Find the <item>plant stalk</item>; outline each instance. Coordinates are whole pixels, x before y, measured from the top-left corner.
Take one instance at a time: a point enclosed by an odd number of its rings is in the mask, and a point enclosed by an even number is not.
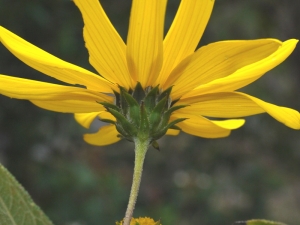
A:
[[[149,140],[141,140],[141,138],[136,138],[134,139],[135,147],[135,162],[134,167],[133,180],[130,195],[128,204],[124,219],[123,225],[130,225],[131,218],[132,218],[137,198],[141,180],[143,167],[145,156],[149,146]]]

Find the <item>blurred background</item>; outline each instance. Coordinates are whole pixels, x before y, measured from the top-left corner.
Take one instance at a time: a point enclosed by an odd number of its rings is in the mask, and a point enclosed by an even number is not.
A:
[[[150,148],[146,158],[144,173],[135,216],[150,216],[156,219],[161,219],[163,225],[188,225],[192,224],[211,225],[231,224],[235,221],[256,218],[262,218],[281,221],[293,225],[300,224],[300,140],[299,132],[288,128],[266,115],[259,115],[254,117],[248,117],[245,126],[235,131],[227,138],[209,140],[181,134],[177,137],[165,137],[159,140],[161,152]],[[55,224],[62,225],[82,225],[113,224],[124,216],[131,184],[134,155],[133,144],[125,141],[106,147],[91,146],[83,142],[82,134],[97,130],[96,125],[88,131],[78,125],[71,114],[60,114],[38,108],[26,101],[15,100],[0,95],[0,161],[8,168]],[[68,0],[0,0],[0,24],[32,43],[65,60],[94,71],[88,62],[88,54],[85,48],[82,33],[83,22],[80,13],[72,1]],[[265,38],[270,37],[285,40],[291,38],[299,38],[300,2],[295,0],[217,0],[210,21],[199,46],[220,40]],[[266,101],[300,110],[300,47],[298,46],[292,55],[282,64],[242,91],[258,97]],[[0,45],[0,73],[20,77],[52,82],[56,81],[26,66]],[[131,0],[101,0],[102,4],[113,23],[122,36],[126,41]],[[166,18],[166,31],[170,25],[179,4],[179,0],[169,0]]]

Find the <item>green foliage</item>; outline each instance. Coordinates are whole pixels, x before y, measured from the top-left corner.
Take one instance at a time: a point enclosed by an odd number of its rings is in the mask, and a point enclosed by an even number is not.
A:
[[[0,194],[0,223],[7,225],[52,225],[52,223],[35,204],[31,199],[27,192],[23,188],[7,170],[1,165],[0,168]]]
[[[233,224],[235,225],[285,225],[285,224],[277,222],[265,220],[250,220],[249,221],[241,222],[237,222]]]

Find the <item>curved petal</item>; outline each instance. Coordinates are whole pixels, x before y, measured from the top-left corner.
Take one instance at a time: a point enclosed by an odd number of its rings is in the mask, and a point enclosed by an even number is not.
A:
[[[193,1],[189,0],[182,0],[176,15],[172,24],[164,40],[164,57],[162,69],[159,77],[155,84],[163,85],[173,68],[178,64],[185,58],[194,52],[201,38],[211,14],[214,3],[214,1],[210,0]]]
[[[98,117],[102,119],[107,119],[111,120],[116,121],[115,117],[110,114],[109,112],[105,111],[100,111],[100,112],[82,113],[75,113],[74,116],[75,120],[84,127],[87,128],[89,128],[91,124],[94,120],[97,116]]]
[[[180,133],[180,130],[170,129],[168,129],[166,135],[176,136],[177,135]]]
[[[119,141],[121,138],[118,137],[118,133],[114,125],[109,125],[101,127],[97,133],[89,134],[85,134],[84,136],[84,140],[88,143],[93,145],[102,146],[112,144]]]
[[[177,110],[177,112],[182,113],[205,116],[209,117],[226,118],[236,118],[248,116],[258,114],[266,112],[254,102],[244,96],[243,96],[236,92],[219,92],[217,93],[211,93],[192,97],[179,100],[175,105],[190,105],[182,109]]]
[[[82,15],[85,24],[84,29],[84,37],[87,49],[88,49],[90,57],[89,59],[92,66],[104,77],[110,81],[118,84],[126,88],[133,88],[131,78],[128,71],[127,67],[126,56],[126,46],[122,39],[117,32],[111,23],[98,0],[74,0]]]
[[[207,116],[212,117],[227,118],[231,118],[242,117],[256,114],[261,113],[267,113],[280,122],[291,128],[296,129],[300,129],[300,114],[298,111],[288,108],[274,105],[263,101],[259,99],[249,95],[243,93],[237,92],[223,92],[219,93],[215,93],[209,94],[182,100],[176,104],[191,104],[191,106],[183,109],[185,113],[192,114]],[[181,109],[177,110],[180,112]]]
[[[183,95],[189,91],[197,87],[218,79],[225,77],[244,67],[252,64],[264,59],[274,53],[282,44],[280,41],[273,39],[260,39],[262,40],[240,41],[223,41],[210,44],[201,48],[190,57],[188,59],[188,64],[184,61],[172,72],[165,85],[167,86],[175,85],[172,91],[175,98],[177,98]]]
[[[52,100],[50,101],[59,100],[78,100],[85,101],[103,101],[112,102],[113,98],[105,94],[100,93],[92,91],[82,88],[66,86],[37,81],[27,79],[12,77],[10,76],[0,75],[0,93],[6,96],[14,98],[30,100]]]
[[[116,121],[116,118],[110,113],[106,111],[104,111],[100,113],[99,116],[101,119],[106,119],[114,121]]]
[[[35,69],[45,74],[54,78],[70,84],[77,84],[86,86],[88,89],[100,92],[113,93],[111,88],[112,84],[107,81],[99,76],[93,73],[75,65],[71,64],[56,57],[33,45],[21,38],[4,28],[0,26],[0,40],[7,49],[18,58],[26,64]]]
[[[145,87],[153,84],[157,77],[161,68],[163,56],[162,47],[163,41],[164,16],[166,4],[166,0],[153,0],[149,1],[133,0],[132,5],[130,18],[130,22],[127,40],[127,60],[130,73],[134,81],[138,81]]]
[[[254,62],[244,66],[232,73],[222,77],[215,77],[216,79],[210,82],[203,84],[198,84],[199,86],[182,97],[184,98],[207,93],[227,91],[233,91],[243,87],[253,82],[258,79],[267,72],[275,67],[284,61],[293,51],[298,41],[299,40],[292,39],[282,43],[282,44],[278,49],[268,56],[256,62]],[[248,57],[256,57],[253,55],[249,55],[244,58],[234,57],[237,63],[241,62],[241,60],[247,60]],[[231,72],[229,68],[224,68],[225,71]],[[261,56],[263,53],[256,52]],[[215,71],[221,74],[223,73],[220,71]],[[254,48],[251,52],[255,52]],[[179,92],[175,95],[179,96]]]
[[[90,113],[75,113],[74,116],[75,119],[79,124],[88,129],[93,121],[101,112],[94,112]]]
[[[176,118],[189,118],[177,124],[175,124],[179,127],[185,132],[189,134],[201,137],[208,138],[216,138],[225,137],[229,135],[232,129],[236,129],[240,127],[246,122],[242,119],[236,119],[220,121],[215,121],[209,120],[201,116],[194,115],[190,115],[178,113],[175,111],[171,118],[172,120]]]
[[[57,112],[70,113],[88,113],[95,112],[104,111],[105,109],[102,105],[94,101],[89,101],[69,100],[65,100],[47,101],[31,100],[32,103],[41,108]]]

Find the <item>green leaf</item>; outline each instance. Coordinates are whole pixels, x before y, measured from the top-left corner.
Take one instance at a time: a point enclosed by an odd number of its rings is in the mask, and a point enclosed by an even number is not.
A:
[[[47,217],[40,209],[32,200],[28,194],[24,189],[8,171],[0,164],[0,224],[11,225],[52,225],[52,223]]]
[[[232,225],[287,225],[279,222],[270,221],[266,220],[259,220],[255,219],[255,220],[242,221],[236,222]]]

